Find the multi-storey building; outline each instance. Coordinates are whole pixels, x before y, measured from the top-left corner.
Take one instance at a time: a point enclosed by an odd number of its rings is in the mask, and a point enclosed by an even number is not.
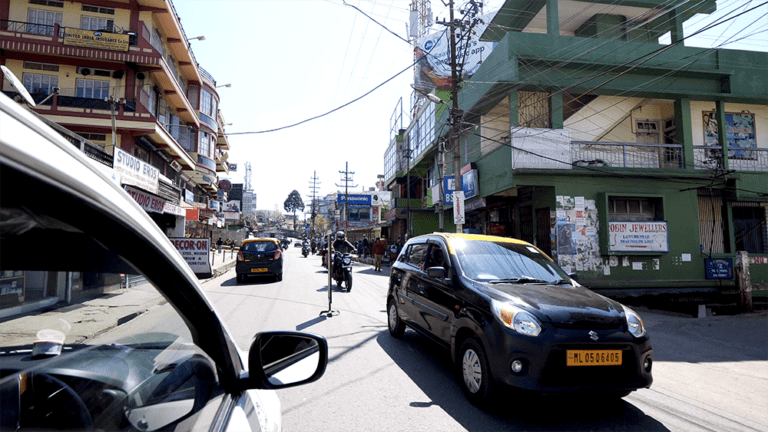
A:
[[[451,105],[422,106],[408,127],[391,139],[385,158],[385,173],[397,207],[391,214],[395,235],[406,233],[408,219],[412,235],[439,230],[440,205],[445,209],[443,229],[455,232],[450,203],[439,193],[453,189],[454,155],[458,156],[466,196],[464,231],[517,237],[535,244],[591,288],[618,295],[674,293],[702,303],[711,295],[736,292],[735,265],[738,251],[750,254],[752,284],[768,283],[768,84],[767,53],[721,48],[687,47],[682,23],[698,14],[710,14],[716,10],[715,0],[614,2],[559,0],[507,0],[480,39],[498,43],[473,76],[462,83],[458,98],[462,119],[455,129],[449,123]],[[452,129],[461,134],[456,148],[449,133]],[[450,93],[437,91],[448,102]]]
[[[18,77],[37,103],[34,111],[96,144],[85,148],[87,154],[122,173],[121,182],[137,200],[154,203],[146,207],[154,219],[169,235],[184,236],[185,207],[194,207],[193,216],[202,220],[214,217],[214,210],[207,207],[209,198],[217,196],[217,173],[228,173],[225,151],[229,149],[214,78],[198,65],[172,3],[168,0],[65,1],[61,0],[1,0],[0,5],[0,64],[5,65]],[[5,80],[1,89],[11,96],[17,92]]]

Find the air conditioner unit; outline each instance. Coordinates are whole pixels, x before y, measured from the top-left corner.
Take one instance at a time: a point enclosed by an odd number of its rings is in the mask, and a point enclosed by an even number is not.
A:
[[[87,76],[91,74],[91,69],[87,68],[81,68],[80,72],[82,75]]]
[[[172,161],[170,165],[174,170],[178,172],[181,171],[182,167],[181,164],[174,160],[175,161]]]

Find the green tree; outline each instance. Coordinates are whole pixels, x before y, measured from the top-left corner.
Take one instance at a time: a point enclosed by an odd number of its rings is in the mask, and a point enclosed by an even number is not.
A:
[[[297,190],[293,190],[288,196],[284,203],[284,207],[285,211],[293,213],[294,226],[294,230],[296,230],[296,211],[302,211],[305,207],[304,203],[301,196]]]

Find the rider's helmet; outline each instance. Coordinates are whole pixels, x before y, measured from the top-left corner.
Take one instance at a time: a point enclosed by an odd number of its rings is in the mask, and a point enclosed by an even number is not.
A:
[[[338,231],[336,234],[336,240],[345,240],[345,235],[343,231]]]

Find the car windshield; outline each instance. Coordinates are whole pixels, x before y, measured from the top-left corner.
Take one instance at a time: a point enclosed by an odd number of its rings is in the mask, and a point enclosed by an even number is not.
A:
[[[277,246],[274,242],[268,241],[256,241],[243,244],[241,249],[245,252],[273,252],[277,250]]]
[[[464,275],[472,279],[484,282],[499,283],[503,282],[514,283],[559,283],[563,281],[570,281],[567,275],[550,259],[536,248],[529,245],[507,242],[479,241],[475,240],[453,239],[451,244],[454,249]]]

